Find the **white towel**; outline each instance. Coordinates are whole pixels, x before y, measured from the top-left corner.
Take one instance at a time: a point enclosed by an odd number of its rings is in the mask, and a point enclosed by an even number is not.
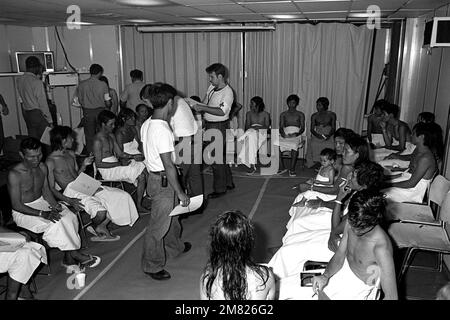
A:
[[[0,273],[8,272],[9,276],[14,280],[23,284],[26,284],[29,280],[34,272],[41,262],[47,264],[47,257],[45,249],[42,245],[34,242],[27,242],[20,248],[14,252],[0,252]]]
[[[139,150],[139,143],[135,140],[137,139],[133,139],[133,141],[126,143],[123,144],[123,148],[124,152],[131,155],[142,154]]]
[[[257,163],[257,156],[258,152],[261,147],[267,140],[267,130],[261,131],[253,129],[255,128],[250,128],[237,140],[242,144],[240,151],[238,155],[238,164],[243,164],[249,167]]]
[[[139,217],[136,207],[132,198],[129,193],[117,188],[113,188],[102,186],[102,190],[98,192],[93,196],[88,196],[82,193],[76,191],[71,188],[71,183],[69,183],[64,191],[64,195],[68,197],[80,199],[80,201],[91,218],[95,217],[99,211],[108,211],[108,217],[114,224],[122,226],[128,225],[132,226]]]
[[[302,137],[301,135],[296,137],[287,138],[283,138],[279,133],[277,139],[274,140],[274,145],[276,145],[280,147],[281,152],[293,150],[298,150],[301,146],[302,148]],[[300,130],[300,128],[295,126],[288,126],[284,128],[285,135],[286,134],[298,133]]]
[[[76,215],[63,205],[62,204],[63,209],[60,220],[54,223],[41,217],[27,215],[13,210],[12,215],[15,222],[18,226],[29,230],[35,233],[43,233],[43,240],[48,243],[49,246],[58,248],[62,251],[76,250],[81,247],[81,240],[78,231],[78,221]],[[50,210],[48,202],[41,196],[40,198],[30,203],[25,204],[37,210]]]
[[[120,166],[112,168],[100,168],[98,169],[101,175],[104,180],[117,181],[123,181],[128,182],[137,186],[137,181],[136,181],[138,177],[146,167],[143,162],[138,162],[132,159],[129,165],[125,166]],[[102,160],[104,162],[117,162],[118,160],[114,155],[109,157]]]
[[[382,190],[386,195],[386,200],[394,202],[414,202],[421,203],[429,186],[431,182],[431,179],[421,179],[416,185],[415,187],[411,188],[403,188],[393,187]],[[401,176],[391,181],[399,182],[411,179],[411,173],[407,172],[403,172]]]

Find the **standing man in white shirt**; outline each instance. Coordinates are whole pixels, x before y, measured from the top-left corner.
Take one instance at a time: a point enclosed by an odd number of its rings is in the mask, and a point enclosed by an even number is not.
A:
[[[145,84],[144,85],[143,78],[143,71],[137,69],[130,71],[130,75],[132,83],[126,86],[124,90],[120,96],[120,105],[121,109],[126,107],[136,112],[136,107],[140,104],[146,104],[146,102],[140,99],[140,93]]]
[[[209,78],[210,85],[202,104],[197,103],[191,106],[198,112],[204,112],[205,125],[206,129],[219,129],[222,135],[223,149],[223,155],[222,159],[212,164],[213,174],[213,193],[209,194],[207,198],[216,198],[225,195],[227,191],[235,188],[232,177],[232,173],[230,168],[226,163],[225,159],[226,151],[226,130],[230,128],[230,124],[229,115],[234,98],[233,92],[231,88],[226,82],[226,67],[219,63],[215,63],[206,68]]]
[[[52,118],[49,109],[44,85],[41,79],[42,73],[42,65],[38,58],[34,56],[30,56],[25,60],[26,71],[17,81],[17,87],[19,95],[19,100],[22,106],[23,116],[27,127],[28,135],[37,139],[40,139],[47,126],[51,126],[52,122]]]
[[[141,135],[146,166],[148,171],[147,195],[152,198],[152,210],[144,237],[143,253],[141,266],[144,273],[156,280],[168,280],[171,276],[164,268],[168,258],[176,257],[181,253],[189,251],[191,247],[190,242],[181,242],[181,226],[177,217],[169,217],[170,213],[177,203],[181,202],[182,206],[189,206],[190,198],[186,195],[179,183],[177,170],[174,163],[174,136],[168,122],[174,111],[174,101],[176,90],[168,84],[157,83],[151,86],[142,97],[149,100],[154,108],[153,116],[144,122],[141,129]]]

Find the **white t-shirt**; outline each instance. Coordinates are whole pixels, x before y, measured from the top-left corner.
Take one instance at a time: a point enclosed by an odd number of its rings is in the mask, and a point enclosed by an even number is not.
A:
[[[224,116],[218,116],[210,114],[205,112],[204,115],[204,120],[212,122],[219,122],[224,121],[229,119],[229,114],[234,99],[234,95],[232,90],[228,84],[223,89],[215,90],[215,86],[210,85],[207,91],[206,97],[204,103],[211,107],[220,108],[224,112]]]
[[[174,136],[167,122],[163,120],[148,118],[143,124],[141,128],[141,138],[143,145],[143,149],[145,158],[144,162],[148,170],[154,172],[163,171],[165,170],[161,159],[160,154],[171,152],[172,160],[173,162],[175,160],[174,147]]]
[[[177,96],[175,100],[176,104],[176,109],[175,113],[172,117],[170,123],[173,130],[173,133],[176,138],[181,137],[187,137],[195,135],[198,129],[197,123],[192,113],[191,109],[187,103],[183,98]]]

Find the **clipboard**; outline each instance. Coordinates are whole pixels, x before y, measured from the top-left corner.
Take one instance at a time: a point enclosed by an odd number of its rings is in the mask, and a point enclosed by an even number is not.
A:
[[[71,185],[70,188],[74,190],[75,191],[82,193],[88,196],[93,196],[96,192],[101,186],[101,182],[97,180],[82,172],[78,176]]]
[[[190,203],[188,206],[184,207],[180,204],[175,207],[168,216],[174,216],[186,213],[192,212],[198,209],[202,205],[203,201],[203,194],[190,198]]]

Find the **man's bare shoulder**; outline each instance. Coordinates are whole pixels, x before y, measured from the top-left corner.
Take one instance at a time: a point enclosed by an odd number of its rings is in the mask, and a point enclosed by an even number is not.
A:
[[[20,163],[11,168],[8,174],[8,178],[16,178],[20,176],[20,175],[24,170],[24,168],[23,163]]]
[[[373,240],[375,244],[374,247],[374,251],[377,252],[377,251],[380,253],[384,251],[391,252],[392,254],[392,244],[389,237],[380,225],[376,226],[372,235]]]
[[[39,165],[39,169],[44,173],[46,174],[48,170],[47,165],[45,163],[41,162]]]

